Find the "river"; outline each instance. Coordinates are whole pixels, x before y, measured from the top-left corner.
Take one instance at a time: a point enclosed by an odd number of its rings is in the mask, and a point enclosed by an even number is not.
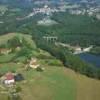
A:
[[[88,53],[81,53],[83,54],[79,54],[80,58],[88,63],[90,63],[94,65],[95,65],[95,66],[100,68],[100,54],[99,56]]]

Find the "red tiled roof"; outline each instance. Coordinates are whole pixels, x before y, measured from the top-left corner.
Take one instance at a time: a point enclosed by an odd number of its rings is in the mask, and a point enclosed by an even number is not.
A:
[[[6,80],[10,80],[14,79],[14,75],[11,73],[7,73],[6,76]]]

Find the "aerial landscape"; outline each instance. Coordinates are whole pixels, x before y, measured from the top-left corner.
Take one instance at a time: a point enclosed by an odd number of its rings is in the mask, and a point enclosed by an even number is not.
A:
[[[0,0],[0,100],[100,100],[100,0]]]

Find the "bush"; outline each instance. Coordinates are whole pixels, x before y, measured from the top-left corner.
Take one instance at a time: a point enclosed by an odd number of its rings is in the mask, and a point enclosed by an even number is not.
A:
[[[19,85],[18,87],[17,85],[16,90],[17,93],[22,91],[22,89]]]
[[[43,68],[39,67],[36,68],[36,69],[38,72],[42,72],[43,70]]]
[[[26,47],[23,47],[17,54],[17,56],[24,56],[28,58],[31,58],[32,54],[31,50]]]
[[[62,66],[62,65],[61,61],[60,61],[56,59],[55,60],[53,59],[54,60],[49,60],[48,63],[48,65],[55,66]]]

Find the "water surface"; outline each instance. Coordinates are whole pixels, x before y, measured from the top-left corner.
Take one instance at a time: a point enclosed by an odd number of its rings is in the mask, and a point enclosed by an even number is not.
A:
[[[94,55],[89,53],[81,53],[83,54],[79,54],[80,58],[88,63],[90,63],[96,66],[96,67],[100,67],[100,55],[96,56],[98,55]]]

